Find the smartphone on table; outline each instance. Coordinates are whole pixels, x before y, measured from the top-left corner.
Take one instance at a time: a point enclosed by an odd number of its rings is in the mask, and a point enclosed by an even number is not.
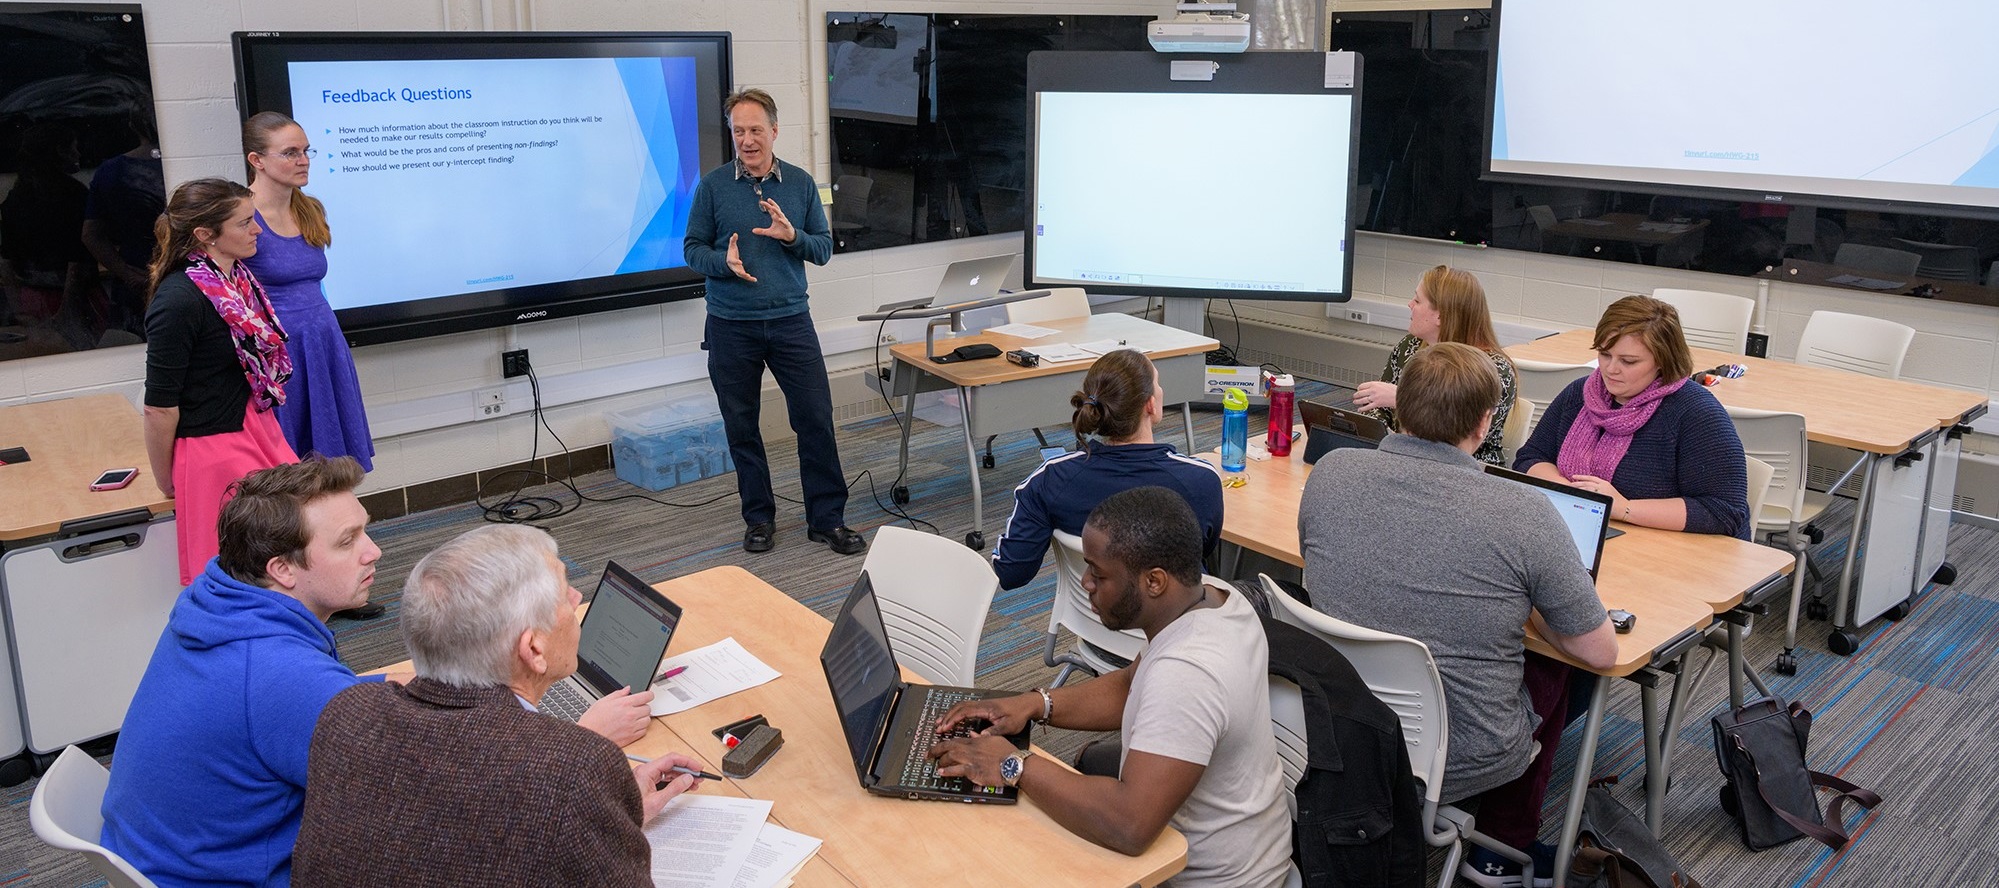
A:
[[[118,468],[104,471],[89,487],[94,491],[103,491],[120,489],[128,486],[136,477],[139,471],[135,468]]]

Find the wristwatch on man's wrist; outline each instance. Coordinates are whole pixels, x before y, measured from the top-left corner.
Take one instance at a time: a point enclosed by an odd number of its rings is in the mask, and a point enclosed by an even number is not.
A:
[[[1014,751],[1001,761],[999,768],[1000,775],[1006,786],[1015,787],[1024,772],[1025,754],[1019,751]]]

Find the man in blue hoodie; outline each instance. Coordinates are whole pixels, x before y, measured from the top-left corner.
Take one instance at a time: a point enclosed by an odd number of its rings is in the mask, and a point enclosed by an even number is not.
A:
[[[351,457],[278,466],[242,478],[218,521],[220,551],[176,602],[123,724],[104,801],[102,843],[161,886],[288,886],[294,842],[301,824],[311,735],[324,707],[337,693],[363,680],[338,660],[329,615],[365,603],[381,551],[366,535],[367,512],[353,493],[364,473]],[[622,745],[643,736],[652,694],[613,694],[594,706],[582,724]]]

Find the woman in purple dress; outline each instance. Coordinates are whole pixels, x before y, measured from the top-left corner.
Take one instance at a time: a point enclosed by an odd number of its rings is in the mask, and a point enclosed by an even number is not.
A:
[[[302,127],[282,113],[261,111],[244,123],[243,142],[251,170],[256,220],[265,233],[256,257],[245,260],[264,286],[290,338],[289,347],[295,369],[277,418],[287,440],[298,454],[319,453],[327,457],[350,456],[371,471],[374,449],[353,359],[321,284],[327,269],[325,250],[332,240],[322,203],[299,190],[307,184],[313,150]]]

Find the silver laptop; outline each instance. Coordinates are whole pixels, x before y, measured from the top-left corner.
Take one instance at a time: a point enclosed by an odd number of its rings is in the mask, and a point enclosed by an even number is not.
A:
[[[580,629],[576,672],[550,688],[538,706],[543,713],[574,722],[597,700],[624,687],[638,693],[650,687],[683,609],[614,562],[608,563]]]
[[[932,306],[940,306],[987,299],[997,295],[1016,258],[1015,254],[1002,255],[954,262],[947,268],[933,295],[921,298],[884,304],[876,311],[885,312]]]

